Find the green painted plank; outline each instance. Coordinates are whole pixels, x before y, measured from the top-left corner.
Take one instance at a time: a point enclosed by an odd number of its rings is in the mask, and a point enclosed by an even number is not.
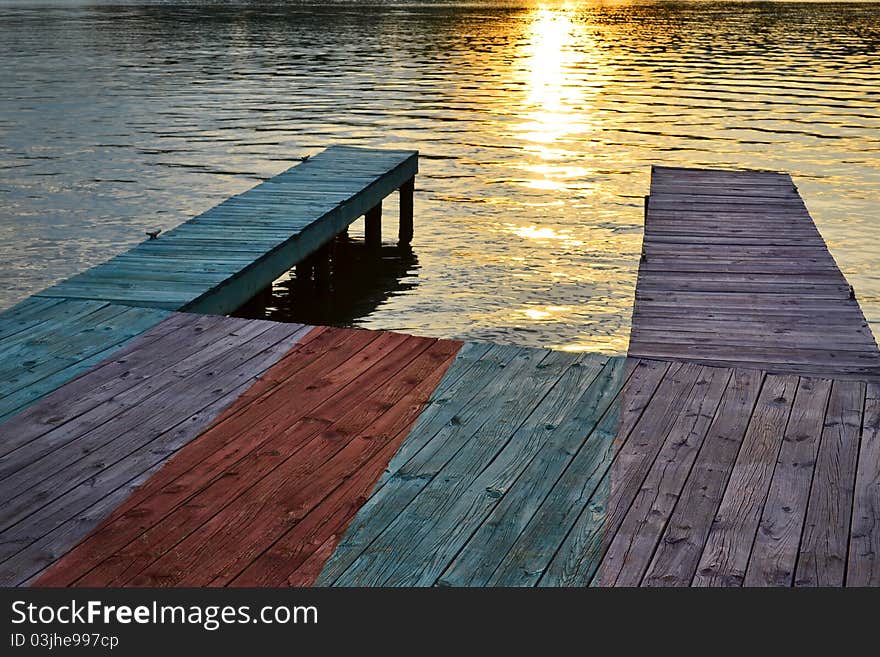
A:
[[[580,395],[570,412],[552,429],[545,444],[535,455],[513,487],[503,495],[496,506],[451,563],[437,583],[448,586],[485,586],[550,491],[553,485],[581,448],[618,396],[633,367],[627,367],[625,358],[616,357],[608,360],[601,372]]]
[[[553,486],[488,581],[488,586],[534,586],[540,579],[566,535],[604,480],[613,460],[643,418],[644,411],[661,386],[668,371],[673,370],[672,377],[682,365],[650,361],[636,361],[632,374],[618,396]]]
[[[382,585],[391,580],[398,568],[409,568],[409,549],[417,547],[430,527],[426,527],[428,518],[435,517],[461,488],[488,465],[541,400],[557,382],[574,359],[570,354],[523,349],[513,359],[454,420],[442,427],[432,440],[438,447],[433,450],[423,450],[392,477],[405,483],[416,482],[413,499],[403,508],[395,486],[390,481],[374,495],[384,500],[382,517],[394,513],[394,518],[349,567],[336,583],[340,585]]]
[[[608,356],[584,355],[572,360],[570,354],[558,357],[562,362],[562,375],[542,399],[540,388],[535,399],[540,400],[522,424],[511,433],[511,427],[504,427],[504,417],[498,418],[501,429],[498,435],[506,444],[493,458],[491,449],[469,454],[470,444],[458,454],[419,496],[412,510],[420,517],[416,509],[421,502],[430,499],[427,506],[435,509],[434,516],[417,527],[423,538],[417,542],[407,532],[407,542],[411,545],[385,585],[426,586],[433,585],[472,535],[476,532],[499,503],[519,482],[520,476],[537,455],[545,450],[550,451],[563,434],[558,427],[575,414],[582,395],[608,362]],[[469,481],[464,474],[487,464],[486,455],[492,461]],[[480,432],[495,431],[495,426],[484,425]],[[547,368],[549,357],[541,363]],[[493,447],[497,441],[488,441]],[[436,496],[426,499],[432,492]]]

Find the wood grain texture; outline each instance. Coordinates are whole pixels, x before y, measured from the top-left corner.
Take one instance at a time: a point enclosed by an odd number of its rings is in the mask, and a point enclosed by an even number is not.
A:
[[[704,442],[642,582],[646,586],[689,586],[694,575],[714,518],[745,434],[763,382],[764,374],[758,370],[734,369],[715,419]]]
[[[854,498],[854,504],[846,583],[849,586],[880,586],[880,385],[870,384],[867,388],[857,475]]]
[[[411,198],[411,183],[418,170],[418,152],[333,146],[243,193],[233,197],[193,219],[106,262],[40,292],[39,297],[106,301],[123,305],[216,314],[231,313],[284,273],[311,255],[396,190],[405,186],[404,197]],[[411,227],[411,216],[404,218],[404,224]]]
[[[765,501],[794,400],[798,377],[771,375],[766,380],[753,413],[725,492],[712,524],[693,582],[697,586],[738,586],[742,584]]]
[[[593,584],[605,586],[638,586],[649,565],[659,540],[673,511],[699,451],[710,428],[713,423],[732,374],[730,370],[721,368],[705,368],[702,379],[697,381],[689,399],[663,443],[661,449],[622,519],[606,516],[603,540],[607,546]],[[616,490],[613,481],[615,473],[612,466],[612,491]]]
[[[635,357],[698,361],[706,365],[755,367],[773,373],[792,373],[822,377],[880,381],[880,352],[850,287],[834,261],[789,176],[771,172],[686,170],[653,166],[650,198],[646,202],[643,254],[638,276],[629,354]]]
[[[40,585],[286,585],[289,581],[310,583],[409,429],[460,347],[460,343],[386,333],[321,328],[318,334],[293,348],[195,440],[187,444],[96,531],[37,580]]]
[[[243,393],[261,373],[280,359],[311,329],[301,325],[217,318],[208,320],[191,316],[173,316],[120,354],[53,393],[45,402],[0,427],[6,451],[0,460],[0,488],[6,501],[0,524],[0,581],[8,585],[24,583],[62,555],[116,507],[128,493],[166,459],[201,432],[223,408]],[[180,340],[191,337],[199,347],[193,352]]]
[[[0,424],[14,416],[125,347],[131,340],[163,321],[170,314],[165,311],[114,305],[98,301],[56,300],[42,300],[32,297],[0,314]]]
[[[863,410],[866,392],[863,382],[837,381],[832,386],[814,474],[795,576],[795,586],[843,586],[845,578],[851,519]]]
[[[831,387],[831,380],[801,378],[785,433],[744,580],[745,586],[790,586],[793,579],[819,445],[823,430],[827,405]]]

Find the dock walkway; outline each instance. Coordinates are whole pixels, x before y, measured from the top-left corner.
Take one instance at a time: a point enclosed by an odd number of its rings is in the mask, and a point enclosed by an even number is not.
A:
[[[249,190],[231,198],[155,239],[146,240],[131,250],[39,293],[39,297],[98,300],[116,304],[218,314],[233,312],[289,270],[315,252],[365,214],[370,238],[381,225],[381,201],[395,191],[401,191],[401,241],[408,243],[412,236],[412,205],[413,181],[418,169],[418,154],[414,151],[395,151],[333,146]]]
[[[654,167],[646,206],[643,257],[639,269],[629,351],[633,356],[694,361],[709,364],[753,367],[770,371],[880,381],[880,352],[852,290],[830,254],[790,176],[783,173]]]
[[[758,370],[440,340],[398,334],[174,314],[124,351],[4,424],[0,487],[6,503],[0,534],[0,583],[60,586],[273,586],[306,585],[374,586],[799,585],[880,585],[880,385],[766,373]]]
[[[50,586],[375,586],[741,586],[880,585],[880,384],[856,300],[838,293],[842,277],[789,189],[776,189],[809,247],[790,256],[745,245],[725,265],[707,214],[728,212],[728,195],[715,193],[720,172],[688,173],[700,198],[674,193],[664,170],[657,169],[648,210],[649,228],[634,317],[636,333],[629,357],[569,353],[368,331],[306,326],[130,306],[100,300],[33,297],[0,316],[0,362],[9,376],[0,404],[11,398],[0,426],[0,584]],[[779,313],[774,299],[796,299],[799,273],[821,265],[824,278],[802,289],[834,288],[820,308],[832,320],[833,333],[803,307]],[[725,183],[725,191],[743,190],[731,215],[777,218],[769,191]],[[688,326],[687,317],[736,329],[719,335],[730,342],[743,338],[742,350],[710,351],[714,332]],[[803,335],[821,343],[823,336],[849,339],[863,360],[837,359],[837,348],[804,349]],[[682,225],[655,232],[666,206],[680,195]],[[750,292],[707,289],[755,282],[765,260],[775,273]],[[666,248],[692,244],[696,246],[669,271]],[[677,333],[694,342],[695,358],[689,360]],[[795,331],[786,322],[798,315],[805,320]],[[750,172],[737,181],[765,179]]]
[[[0,421],[21,410],[124,346],[126,341],[164,320],[172,310],[221,315],[237,309],[291,268],[305,262],[362,215],[366,217],[367,236],[371,241],[381,240],[382,200],[398,189],[400,193],[399,241],[407,243],[412,239],[414,178],[418,169],[418,152],[332,146],[269,180],[222,203],[156,239],[147,239],[127,252],[49,288],[0,313],[0,367],[7,375],[0,389]]]

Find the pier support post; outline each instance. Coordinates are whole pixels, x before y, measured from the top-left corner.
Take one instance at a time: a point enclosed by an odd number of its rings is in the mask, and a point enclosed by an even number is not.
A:
[[[377,247],[381,246],[381,227],[382,205],[381,200],[377,205],[366,213],[365,218],[365,240],[368,247]]]
[[[295,265],[296,279],[298,283],[304,283],[310,281],[312,276],[312,265],[311,258],[309,257]]]
[[[315,281],[318,286],[329,286],[331,270],[331,260],[332,242],[324,245],[317,251],[313,254],[314,262],[314,273]]]
[[[413,211],[414,185],[415,179],[412,178],[401,186],[399,190],[400,220],[399,218],[399,244],[410,244],[413,237]]]

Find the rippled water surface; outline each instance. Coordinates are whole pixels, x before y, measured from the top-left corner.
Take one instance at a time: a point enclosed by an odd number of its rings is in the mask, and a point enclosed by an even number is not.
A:
[[[657,4],[537,3],[516,7],[487,3],[352,5],[169,3],[109,5],[0,3],[0,307],[130,247],[150,228],[172,226],[290,166],[296,158],[334,142],[421,150],[416,202],[416,235],[411,254],[388,248],[359,285],[323,303],[324,311],[359,326],[573,349],[625,350],[641,239],[642,207],[651,163],[766,168],[790,171],[876,330],[880,324],[880,275],[878,268],[880,202],[880,4]],[[294,317],[282,285],[269,314]]]

